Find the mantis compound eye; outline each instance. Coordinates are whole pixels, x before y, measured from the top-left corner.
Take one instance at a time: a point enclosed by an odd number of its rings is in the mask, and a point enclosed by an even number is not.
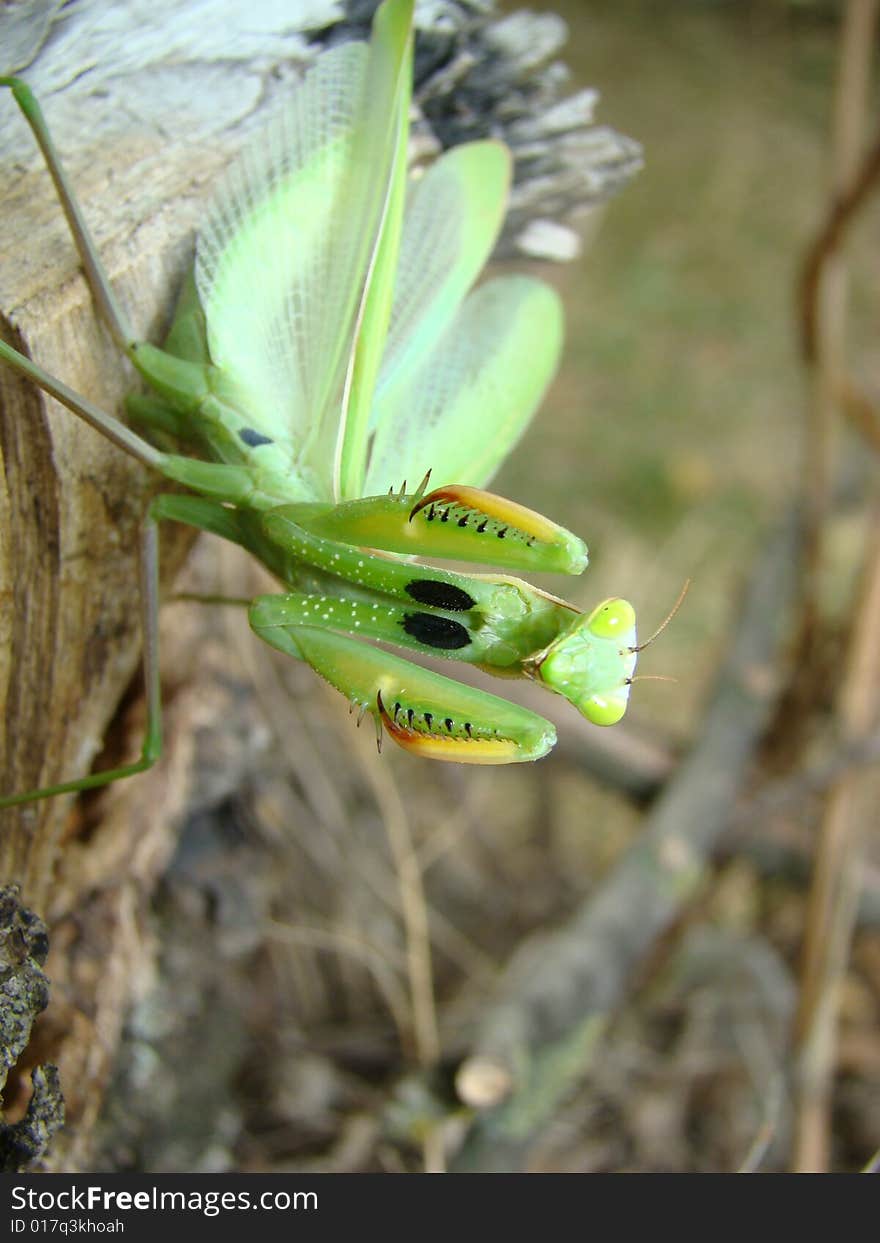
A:
[[[602,639],[615,639],[632,634],[633,643],[629,646],[635,646],[635,630],[636,618],[634,609],[628,601],[618,598],[612,598],[601,603],[587,616],[586,625],[592,635]]]
[[[630,686],[628,682],[622,689],[610,695],[594,695],[576,705],[584,716],[594,724],[604,726],[609,726],[618,723],[625,714],[628,704]]]

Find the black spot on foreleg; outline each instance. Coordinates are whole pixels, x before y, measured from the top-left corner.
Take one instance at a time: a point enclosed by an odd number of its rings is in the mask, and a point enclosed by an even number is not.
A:
[[[407,584],[405,589],[412,598],[422,604],[455,612],[466,611],[474,607],[475,601],[467,592],[455,585],[440,580],[416,579]]]
[[[433,614],[423,613],[410,613],[405,615],[402,624],[408,634],[426,646],[439,650],[455,650],[463,648],[471,642],[471,638],[466,628],[455,620]]]

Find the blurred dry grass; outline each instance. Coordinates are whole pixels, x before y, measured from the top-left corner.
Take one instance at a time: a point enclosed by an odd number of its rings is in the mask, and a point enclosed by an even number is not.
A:
[[[161,971],[134,1014],[102,1135],[102,1160],[109,1168],[416,1169],[438,1161],[436,1138],[455,1139],[459,1122],[444,1081],[406,1079],[425,1057],[431,1019],[411,991],[428,949],[409,925],[381,811],[405,821],[426,885],[435,1002],[445,1067],[464,1054],[501,966],[525,936],[558,923],[593,891],[640,830],[641,810],[559,756],[524,768],[480,771],[415,761],[356,733],[337,698],[254,642],[240,616],[173,607],[166,624],[187,635],[169,686],[201,662],[206,691],[195,719],[199,780],[180,849],[157,906]],[[594,564],[570,594],[582,606],[612,593],[632,597],[647,634],[667,612],[686,576],[695,580],[685,607],[641,665],[678,681],[636,686],[632,717],[652,736],[681,741],[697,737],[709,681],[728,643],[734,600],[772,521],[795,490],[805,395],[794,335],[794,283],[800,256],[821,215],[836,27],[786,19],[778,7],[566,1],[547,4],[572,24],[567,57],[576,79],[602,88],[601,118],[645,143],[647,169],[611,204],[582,265],[559,275],[570,317],[567,362],[541,416],[495,486],[544,511],[588,537]],[[740,828],[680,920],[659,945],[561,1111],[531,1151],[530,1168],[564,1170],[781,1168],[787,1160],[786,1049],[817,804],[804,799]],[[834,1128],[834,1163],[856,1169],[878,1147],[880,964],[876,868],[841,1003],[842,1031]],[[876,207],[856,238],[854,342],[878,339]],[[857,518],[843,517],[833,527],[832,603],[846,600],[855,571]],[[192,575],[238,593],[242,570],[202,549]]]

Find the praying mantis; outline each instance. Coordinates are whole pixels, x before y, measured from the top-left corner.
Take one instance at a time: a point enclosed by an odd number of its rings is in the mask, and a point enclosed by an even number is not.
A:
[[[498,676],[528,678],[565,697],[594,724],[613,725],[625,714],[638,653],[634,609],[625,599],[606,599],[588,614],[508,573],[465,573],[421,565],[416,556],[492,565],[503,571],[581,573],[588,563],[583,541],[543,516],[483,490],[538,408],[559,360],[563,329],[559,299],[547,285],[528,276],[501,276],[474,286],[502,225],[511,172],[509,153],[496,141],[470,142],[445,153],[417,180],[406,175],[411,85],[413,0],[385,0],[376,13],[369,43],[350,42],[324,53],[294,91],[279,121],[231,168],[200,230],[195,259],[162,349],[134,338],[105,273],[34,96],[20,78],[0,78],[25,115],[48,165],[99,312],[118,346],[152,390],[128,397],[126,423],[101,410],[1,340],[0,361],[37,385],[144,465],[189,491],[162,493],[151,502],[143,527],[142,564],[148,722],[141,758],[130,764],[0,799],[0,807],[105,784],[150,767],[162,748],[158,663],[157,523],[169,519],[216,534],[246,548],[281,582],[284,591],[258,597],[249,608],[250,626],[267,643],[311,667],[401,747],[426,758],[495,765],[539,759],[555,745],[554,725],[530,710],[417,665],[370,641],[473,665]]]

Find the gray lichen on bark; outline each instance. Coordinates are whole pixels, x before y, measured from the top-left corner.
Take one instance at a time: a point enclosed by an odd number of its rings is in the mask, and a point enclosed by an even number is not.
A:
[[[48,954],[48,936],[46,926],[36,914],[23,906],[17,886],[5,886],[0,891],[0,1094],[6,1086],[7,1077],[29,1042],[35,1020],[49,1002],[49,985],[42,968]],[[35,1067],[32,1073],[32,1090],[26,1111],[17,1122],[0,1124],[0,1172],[14,1172],[29,1164],[44,1152],[53,1135],[63,1122],[63,1106],[57,1070],[54,1066]]]

